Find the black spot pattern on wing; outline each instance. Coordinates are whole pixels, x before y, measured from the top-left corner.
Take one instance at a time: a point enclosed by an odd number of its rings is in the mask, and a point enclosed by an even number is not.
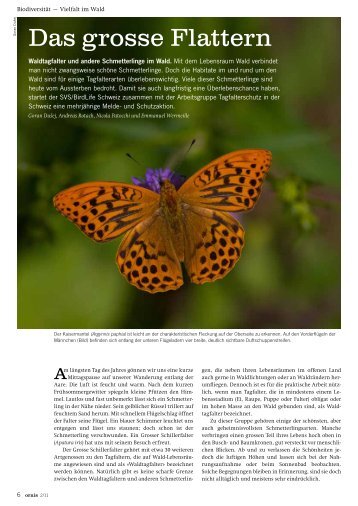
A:
[[[96,182],[79,185],[58,193],[54,198],[54,204],[57,210],[80,228],[84,233],[95,241],[102,242],[115,238],[134,226],[159,207],[159,195],[149,190],[132,185],[106,182]]]
[[[164,218],[158,214],[137,225],[133,230],[128,232],[121,244],[117,253],[117,263],[120,271],[127,279],[133,285],[142,290],[152,293],[175,290],[183,284],[183,278],[180,263],[170,238],[170,233]]]
[[[185,265],[192,282],[199,284],[207,282],[214,281],[223,277],[230,272],[240,257],[244,243],[244,231],[239,222],[228,213],[195,207],[187,206],[185,210]]]
[[[264,150],[240,150],[221,157],[205,167],[186,181],[179,190],[179,194],[185,202],[192,205],[230,212],[251,210],[260,196],[262,184],[271,164],[271,152]]]

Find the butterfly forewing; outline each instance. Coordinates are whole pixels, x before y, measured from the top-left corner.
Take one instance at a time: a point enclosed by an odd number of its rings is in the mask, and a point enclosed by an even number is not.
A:
[[[192,282],[199,284],[207,282],[214,281],[223,277],[230,272],[240,257],[242,249],[244,245],[244,231],[239,222],[230,214],[199,207],[188,206],[185,211],[185,265]]]
[[[185,203],[189,204],[222,211],[235,212],[250,210],[255,204],[260,194],[263,181],[270,167],[272,157],[270,151],[264,150],[239,150],[220,157],[204,167],[188,179],[179,190],[179,194]]]
[[[170,238],[170,232],[168,229],[168,225],[165,220],[159,213],[155,213],[126,234],[117,252],[117,263],[120,271],[127,279],[132,284],[140,289],[151,293],[175,290],[183,284],[183,280],[181,266]]]
[[[96,241],[101,242],[107,241],[117,237],[155,212],[159,205],[159,194],[141,187],[113,182],[94,182],[74,186],[57,194],[54,198],[54,204],[57,210],[75,224],[88,236]]]

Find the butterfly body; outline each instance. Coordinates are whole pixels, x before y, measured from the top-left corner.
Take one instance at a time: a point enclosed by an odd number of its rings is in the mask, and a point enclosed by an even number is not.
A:
[[[61,192],[54,197],[54,206],[65,216],[77,225],[87,236],[98,242],[108,241],[126,232],[117,253],[117,263],[120,271],[130,283],[142,290],[152,293],[178,289],[183,283],[182,264],[183,262],[191,281],[197,284],[214,281],[223,277],[230,272],[240,257],[244,243],[244,230],[232,213],[249,210],[256,204],[264,178],[270,168],[271,152],[264,150],[239,150],[216,159],[189,178],[178,189],[168,178],[161,181],[159,193],[141,186],[111,182],[95,182],[78,185]]]
[[[184,262],[184,241],[183,218],[183,203],[174,185],[169,180],[164,180],[160,192],[160,211],[167,224],[169,234],[178,258],[180,262]]]

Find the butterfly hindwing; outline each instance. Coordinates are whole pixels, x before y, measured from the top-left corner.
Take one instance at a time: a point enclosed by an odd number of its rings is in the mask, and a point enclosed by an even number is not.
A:
[[[191,205],[230,212],[246,211],[253,208],[261,192],[261,186],[270,166],[272,157],[270,151],[264,150],[238,150],[218,158],[201,169],[188,179],[181,187],[178,192],[183,201]]]
[[[93,182],[78,185],[58,193],[54,198],[54,204],[57,210],[75,224],[88,236],[98,242],[108,241],[117,237],[153,213],[159,207],[159,194],[138,186],[113,182]]]
[[[244,230],[238,221],[230,214],[199,207],[195,207],[187,206],[185,213],[185,232],[184,236],[185,246],[185,263],[186,269],[192,282],[199,284],[214,281],[223,277],[230,272],[240,257],[244,243]]]
[[[183,284],[183,279],[181,266],[170,238],[170,233],[166,221],[159,213],[155,213],[154,215],[141,222],[126,234],[117,252],[117,263],[120,271],[127,279],[130,283],[140,289],[152,293],[163,292],[170,290],[175,290]]]

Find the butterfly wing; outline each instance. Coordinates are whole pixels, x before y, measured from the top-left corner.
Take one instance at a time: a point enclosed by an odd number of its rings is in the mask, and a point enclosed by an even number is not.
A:
[[[261,192],[261,186],[271,164],[271,152],[266,150],[238,150],[220,157],[204,167],[188,179],[180,188],[178,192],[183,201],[194,206],[200,206],[211,209],[232,212],[247,211],[254,206]]]
[[[57,210],[80,228],[87,236],[96,241],[101,242],[108,241],[117,237],[128,230],[153,213],[159,207],[159,195],[151,190],[128,184],[122,184],[114,182],[91,182],[72,187],[57,194],[53,200]]]
[[[170,238],[170,233],[167,223],[158,210],[156,213],[137,225],[126,234],[117,252],[117,263],[120,271],[130,283],[140,289],[151,293],[175,290],[183,284],[183,280],[181,266]]]
[[[184,214],[185,266],[192,282],[199,284],[217,280],[227,275],[231,270],[239,259],[244,245],[244,231],[240,224],[234,217],[229,214],[200,207],[186,206]]]

